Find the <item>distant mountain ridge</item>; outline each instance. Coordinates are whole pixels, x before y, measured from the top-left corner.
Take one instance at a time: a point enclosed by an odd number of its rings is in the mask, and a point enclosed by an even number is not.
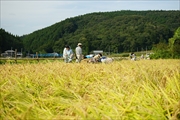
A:
[[[154,44],[161,42],[167,43],[168,39],[172,37],[174,32],[180,25],[180,11],[116,11],[112,12],[101,12],[91,13],[74,17],[72,18],[68,18],[60,22],[54,24],[45,28],[33,32],[33,33],[26,35],[20,37],[23,42],[23,46],[25,51],[29,51],[32,53],[38,52],[41,53],[50,53],[54,52],[61,53],[63,49],[66,44],[70,45],[73,50],[74,50],[78,42],[81,42],[83,45],[83,50],[84,54],[89,54],[93,50],[98,50],[96,49],[107,51],[112,50],[110,51],[115,53],[120,52],[129,52],[138,50],[151,49]]]

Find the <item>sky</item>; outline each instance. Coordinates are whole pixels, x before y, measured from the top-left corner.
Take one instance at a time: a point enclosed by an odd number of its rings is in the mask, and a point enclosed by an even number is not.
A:
[[[68,18],[76,17],[77,16],[95,12],[107,12],[125,10],[136,10],[140,11],[149,10],[180,10],[180,0],[88,0],[53,0],[0,0],[0,28],[2,28],[6,31],[14,35],[22,36],[52,25],[58,22],[60,22]]]

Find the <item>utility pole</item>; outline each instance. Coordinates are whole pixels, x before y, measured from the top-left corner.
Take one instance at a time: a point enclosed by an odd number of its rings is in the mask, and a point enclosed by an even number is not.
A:
[[[12,46],[11,48],[11,58],[12,56]]]
[[[22,47],[21,50],[21,58],[23,54],[22,53]]]
[[[109,56],[110,54],[110,45],[109,47]]]

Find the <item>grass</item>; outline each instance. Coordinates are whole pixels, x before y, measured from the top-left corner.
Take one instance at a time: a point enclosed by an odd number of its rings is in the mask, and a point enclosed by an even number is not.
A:
[[[90,119],[88,120],[97,119],[103,119],[142,120],[146,119],[151,120],[165,120],[167,119],[176,120],[180,119],[180,60],[147,60],[135,61],[123,60],[121,61],[115,61],[111,64],[88,64],[83,62],[79,64],[75,63],[65,63],[57,61],[51,62],[47,61],[42,63],[30,64],[31,63],[21,64],[5,64],[0,66],[0,93],[1,91],[0,100],[0,118],[5,120],[14,119],[24,120],[25,119]]]

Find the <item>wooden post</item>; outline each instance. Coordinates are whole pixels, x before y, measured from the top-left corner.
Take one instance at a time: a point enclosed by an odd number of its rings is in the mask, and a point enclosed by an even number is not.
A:
[[[54,55],[54,61],[56,57],[56,56],[55,52]]]
[[[17,63],[17,49],[15,49],[15,63]]]
[[[36,56],[38,63],[39,61],[38,56],[38,52],[36,52]]]

